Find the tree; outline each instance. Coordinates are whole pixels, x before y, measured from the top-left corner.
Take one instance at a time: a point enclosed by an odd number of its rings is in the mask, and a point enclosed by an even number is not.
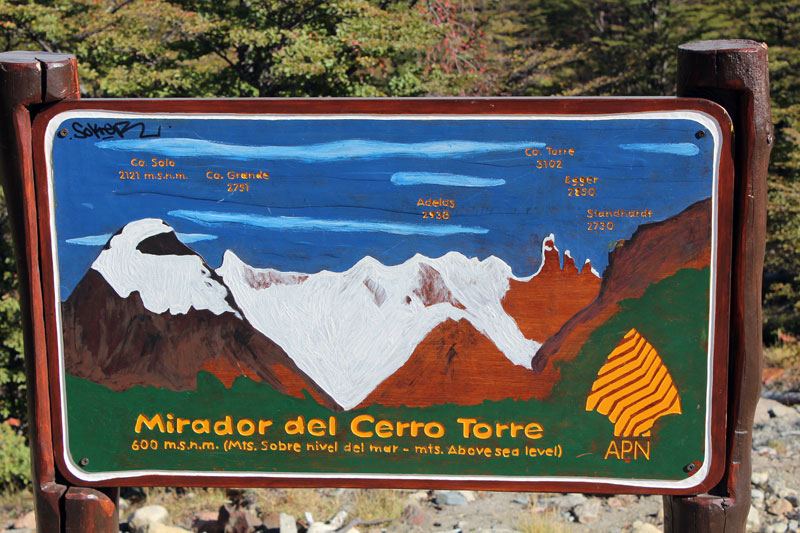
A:
[[[26,412],[26,386],[23,355],[23,340],[16,268],[8,218],[4,197],[0,188],[0,260],[0,422],[12,417],[24,420]]]
[[[367,0],[274,0],[259,2],[199,0],[52,0],[37,2],[11,2],[0,8],[0,17],[6,49],[19,46],[74,53],[78,56],[82,89],[87,96],[191,97],[344,96],[403,96],[474,93],[481,67],[474,24],[469,21],[467,6],[444,0],[421,2],[379,2]]]
[[[769,51],[774,140],[769,176],[768,226],[764,292],[765,338],[768,343],[780,342],[781,334],[797,337],[800,333],[800,51],[796,47],[800,39],[800,0],[792,0],[749,2],[738,0],[731,5],[733,15],[741,24],[742,35],[767,42],[770,46]]]

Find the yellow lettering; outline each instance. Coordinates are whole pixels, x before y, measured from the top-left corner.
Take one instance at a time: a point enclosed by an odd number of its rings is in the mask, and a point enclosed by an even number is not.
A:
[[[351,432],[355,435],[362,438],[367,438],[372,437],[373,433],[370,431],[364,431],[359,428],[359,425],[363,422],[373,423],[376,420],[371,415],[366,414],[360,415],[354,418],[351,423]]]
[[[287,435],[304,434],[305,432],[305,422],[303,416],[298,416],[298,418],[293,420],[287,421],[284,428]]]
[[[188,425],[190,426],[191,424],[191,420],[178,417],[176,421],[176,430],[178,433],[182,433],[184,428]]]
[[[480,439],[487,439],[491,437],[493,432],[491,427],[487,424],[483,423],[479,423],[474,426],[473,432],[474,436]]]
[[[273,421],[271,420],[259,420],[258,433],[262,435],[264,435],[266,431],[266,428],[273,425]]]
[[[137,419],[135,426],[135,432],[140,433],[142,429],[142,425],[146,426],[149,430],[153,431],[157,427],[163,434],[165,431],[164,423],[161,414],[155,415],[152,419],[148,419],[144,414],[140,414]]]
[[[440,438],[444,436],[445,430],[444,426],[437,422],[431,422],[425,425],[424,430],[425,435],[430,438]]]
[[[210,421],[207,419],[197,419],[192,422],[192,430],[196,433],[200,434],[207,433],[211,433],[210,425]]]
[[[477,419],[471,418],[458,418],[456,421],[462,425],[462,433],[464,438],[469,438],[471,425],[477,423]]]
[[[325,423],[321,420],[317,419],[311,419],[308,423],[308,433],[311,435],[320,437],[325,435],[325,431],[326,427]]]
[[[403,436],[404,430],[410,428],[411,424],[406,422],[397,422],[396,431],[397,429],[397,436]]]
[[[375,432],[378,437],[383,438],[390,438],[393,434],[393,426],[390,421],[384,420],[380,420],[375,425]]]
[[[246,418],[238,421],[236,427],[238,433],[243,436],[249,436],[254,434],[256,429],[255,423],[251,420]]]
[[[615,442],[611,441],[608,448],[607,452],[604,458],[605,459],[607,460],[610,455],[614,455],[618,460],[620,458],[619,453]]]
[[[643,456],[649,461],[650,459],[650,442],[648,439],[646,442],[647,446],[646,449],[642,446],[640,442],[636,441],[635,444],[636,448],[634,451],[634,457],[637,457],[638,450],[641,450]]]
[[[621,451],[620,458],[624,460],[625,458],[625,454],[633,451],[633,442],[626,440],[622,440],[621,445]]]
[[[525,436],[530,439],[534,440],[542,437],[543,429],[539,423],[533,422],[525,425]]]
[[[233,427],[232,418],[229,414],[224,420],[218,421],[214,423],[214,432],[219,435],[233,434]]]

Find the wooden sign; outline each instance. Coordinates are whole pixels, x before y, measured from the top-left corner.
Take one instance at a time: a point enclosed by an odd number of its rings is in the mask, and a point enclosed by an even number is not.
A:
[[[687,99],[487,100],[74,101],[58,104],[36,118],[37,187],[42,237],[57,460],[64,475],[83,484],[442,486],[605,492],[698,493],[717,483],[724,468],[726,383],[732,199],[730,123],[722,110],[709,102]]]

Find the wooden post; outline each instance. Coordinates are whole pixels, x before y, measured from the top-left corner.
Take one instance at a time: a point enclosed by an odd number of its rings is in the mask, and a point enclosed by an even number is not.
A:
[[[78,487],[70,487],[66,493],[64,506],[65,512],[65,533],[117,533],[119,529],[117,503],[116,497],[113,501],[104,493],[94,489]]]
[[[753,417],[760,392],[762,355],[762,328],[761,295],[766,229],[766,182],[768,163],[773,140],[770,111],[767,48],[765,44],[742,40],[692,42],[678,48],[678,96],[707,98],[723,105],[733,120],[735,136],[735,191],[731,310],[730,363],[728,389],[726,472],[720,484],[707,494],[687,497],[665,496],[665,532],[744,532],[750,505],[751,456]]]
[[[107,517],[109,504],[116,510],[116,500],[95,489],[80,489],[93,493],[80,508],[61,504],[68,487],[57,478],[54,461],[48,374],[39,250],[39,229],[35,223],[25,223],[37,220],[32,153],[31,125],[33,115],[41,106],[67,98],[78,98],[77,64],[73,55],[35,52],[0,52],[0,180],[4,190],[17,261],[25,352],[33,481],[38,531],[42,533],[61,531],[74,520],[65,520],[64,512],[69,513],[72,508],[85,517],[82,523],[97,523],[97,527],[80,529],[92,533],[118,532],[116,511],[112,520],[92,517]]]

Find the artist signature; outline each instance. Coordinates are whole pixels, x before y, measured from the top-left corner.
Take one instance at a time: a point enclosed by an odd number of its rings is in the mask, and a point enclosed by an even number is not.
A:
[[[86,123],[76,122],[72,123],[72,128],[74,132],[74,138],[78,139],[93,138],[104,140],[117,138],[124,139],[126,135],[130,134],[139,138],[152,138],[161,136],[161,125],[154,130],[149,131],[143,122],[135,122],[123,120],[122,121],[101,123]]]

